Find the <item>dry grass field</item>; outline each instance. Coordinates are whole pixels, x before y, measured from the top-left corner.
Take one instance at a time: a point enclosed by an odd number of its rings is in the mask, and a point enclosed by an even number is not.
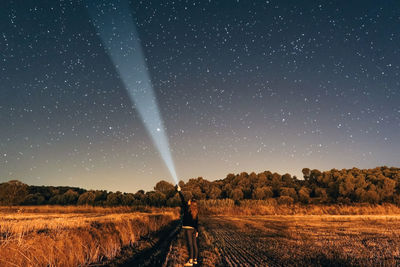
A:
[[[393,205],[375,206],[368,205],[362,206],[343,206],[337,205],[325,206],[271,205],[267,206],[246,204],[242,207],[225,205],[218,206],[208,205],[206,209],[203,208],[200,223],[200,236],[199,241],[202,266],[400,266],[400,215],[399,208]],[[182,233],[174,242],[168,260],[168,266],[182,266],[187,257],[184,237]],[[258,212],[270,215],[256,215]]]
[[[245,202],[239,207],[229,201],[221,202],[210,201],[201,205],[199,242],[201,266],[400,266],[400,209],[395,205],[372,206],[309,205],[305,206],[293,205],[289,206],[263,202]],[[182,266],[188,255],[183,231],[179,232],[170,227],[179,217],[179,208],[173,209],[140,208],[141,210],[124,207],[107,208],[91,207],[68,207],[44,206],[42,207],[0,207],[0,266],[133,266],[155,266],[144,260],[156,256],[158,265],[175,266]]]
[[[89,207],[63,207],[45,206],[43,207],[16,207],[10,208],[4,207],[0,208],[0,266],[86,266],[111,260],[118,256],[123,248],[133,245],[141,238],[160,230],[179,218],[179,213],[177,209],[166,209],[146,208],[140,211],[124,207],[111,208]]]
[[[386,203],[381,205],[363,204],[344,205],[338,204],[293,204],[289,205],[281,204],[277,204],[276,199],[260,200],[247,200],[241,201],[240,205],[235,205],[234,201],[230,199],[223,199],[221,200],[204,200],[200,201],[200,212],[203,216],[218,215],[244,216],[255,215],[400,215],[400,206]]]

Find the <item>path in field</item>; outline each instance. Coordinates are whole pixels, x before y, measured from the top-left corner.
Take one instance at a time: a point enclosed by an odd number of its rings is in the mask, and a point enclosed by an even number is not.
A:
[[[181,229],[179,220],[171,222],[171,224],[165,227],[154,233],[152,233],[147,237],[143,237],[139,240],[131,247],[125,249],[120,256],[115,259],[100,266],[117,267],[144,267],[163,266],[163,265],[170,250],[171,241],[175,240]]]

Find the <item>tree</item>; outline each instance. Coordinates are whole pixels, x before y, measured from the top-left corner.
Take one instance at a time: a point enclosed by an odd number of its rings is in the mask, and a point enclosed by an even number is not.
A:
[[[306,181],[309,179],[311,173],[309,168],[303,168],[302,170],[303,176]]]
[[[299,191],[298,190],[299,200],[303,203],[308,204],[310,201],[310,190],[306,187],[302,186],[304,187],[301,187]]]
[[[25,184],[17,180],[11,180],[11,181],[4,183],[0,184],[0,203],[4,205],[19,205],[23,203],[28,194],[28,185]]]
[[[122,193],[119,191],[118,191],[114,193],[109,193],[106,200],[105,204],[108,206],[114,206],[121,205],[122,201]]]
[[[36,194],[31,194],[27,195],[27,196],[24,200],[22,204],[25,205],[43,205],[45,202],[45,198],[39,193],[34,193]]]
[[[122,195],[121,201],[121,205],[127,206],[131,206],[134,205],[135,201],[135,199],[134,194],[130,193],[126,193]]]
[[[158,191],[152,191],[146,193],[147,201],[148,204],[154,206],[162,206],[166,204],[166,198],[165,194],[162,193]]]
[[[298,198],[297,197],[297,194],[295,190],[293,189],[295,188],[286,187],[282,187],[280,190],[280,196],[289,196],[293,198],[294,199]]]
[[[362,188],[357,188],[355,191],[355,196],[357,201],[362,203],[363,202],[368,202],[367,197],[366,199],[366,195],[367,191]]]
[[[68,191],[63,194],[61,198],[61,203],[59,204],[66,205],[75,205],[77,202],[79,195],[77,192],[71,189],[68,190]]]
[[[236,176],[235,174],[231,173],[230,173],[226,176],[225,180],[227,180],[229,182],[233,180]]]
[[[107,199],[108,195],[107,191],[103,190],[96,190],[95,192],[94,190],[95,197],[94,204],[97,205],[101,205],[105,204],[105,203]]]
[[[319,170],[315,169],[311,170],[311,172],[309,176],[309,180],[313,183],[317,185],[319,185],[319,182],[317,181],[321,181],[322,174]]]
[[[198,200],[207,198],[206,197],[206,195],[204,194],[199,186],[196,186],[190,189],[190,190],[193,196],[193,198],[197,199]]]
[[[380,199],[379,194],[377,193],[375,185],[371,184],[365,195],[365,198],[368,203],[373,203],[371,204],[378,203],[379,203]]]
[[[282,182],[287,186],[292,186],[293,184],[293,179],[290,174],[287,173],[283,175],[282,178]]]
[[[180,206],[181,204],[181,200],[178,194],[175,194],[175,196],[171,198],[168,199],[166,203],[167,206],[173,207]]]
[[[253,191],[252,198],[254,199],[263,200],[269,198],[271,198],[273,195],[272,188],[268,186],[264,186],[264,187],[257,188]]]
[[[222,189],[222,196],[223,198],[226,197],[230,198],[231,194],[233,189],[231,184],[229,183],[228,183],[224,185]]]
[[[135,200],[134,203],[136,205],[144,205],[146,202],[146,196],[144,190],[141,190],[137,191],[134,195]]]
[[[319,202],[321,203],[325,203],[328,202],[328,198],[327,194],[326,189],[318,187],[316,187],[315,190],[315,196],[319,198]]]
[[[268,181],[267,177],[265,173],[259,173],[258,175],[258,179],[256,184],[254,184],[255,187],[259,187],[266,186]]]
[[[396,186],[396,181],[393,180],[385,177],[383,181],[383,183],[382,187],[380,191],[380,198],[383,200],[391,200],[392,197]]]
[[[353,193],[355,188],[354,178],[350,173],[348,176],[344,177],[343,181],[340,183],[339,188],[339,192],[342,197],[346,197],[351,198],[352,194]]]
[[[208,198],[212,199],[216,199],[220,198],[222,192],[218,187],[214,186],[213,185],[208,193]]]
[[[272,177],[271,183],[274,195],[275,196],[279,196],[280,189],[282,185],[282,177],[277,173],[273,173],[271,179]]]
[[[162,193],[168,198],[172,197],[175,195],[176,191],[174,185],[166,181],[162,180],[155,185],[154,190]]]
[[[94,192],[90,191],[89,191],[80,195],[77,202],[78,205],[94,205],[96,196]]]
[[[230,198],[231,198],[235,201],[237,201],[242,200],[244,195],[242,190],[239,188],[234,189],[232,192],[231,190]]]

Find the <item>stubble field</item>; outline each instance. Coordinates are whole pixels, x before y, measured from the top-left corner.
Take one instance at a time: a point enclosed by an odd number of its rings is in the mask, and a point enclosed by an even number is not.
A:
[[[208,204],[208,209],[204,210],[200,220],[199,241],[202,266],[400,266],[400,215],[397,207],[392,205],[376,206],[315,206],[311,205],[306,207],[286,206],[256,206],[239,209],[234,206],[230,208],[226,206],[214,207]],[[168,260],[168,266],[182,266],[187,257],[184,237],[181,233],[180,238],[174,241]]]
[[[203,244],[203,253],[212,253],[214,261],[207,265],[234,266],[398,266],[400,262],[400,216],[314,215],[304,215],[300,216],[247,216],[243,217],[221,216],[210,217],[202,222],[202,235],[206,240]]]

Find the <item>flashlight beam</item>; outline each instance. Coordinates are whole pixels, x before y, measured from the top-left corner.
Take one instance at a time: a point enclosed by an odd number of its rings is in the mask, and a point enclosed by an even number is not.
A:
[[[175,169],[163,121],[160,115],[158,104],[153,88],[147,65],[142,49],[133,18],[130,12],[130,7],[127,0],[107,1],[101,1],[87,0],[87,6],[91,19],[101,39],[106,51],[110,57],[125,87],[129,94],[131,100],[140,116],[145,127],[175,182],[178,183],[177,175]]]

